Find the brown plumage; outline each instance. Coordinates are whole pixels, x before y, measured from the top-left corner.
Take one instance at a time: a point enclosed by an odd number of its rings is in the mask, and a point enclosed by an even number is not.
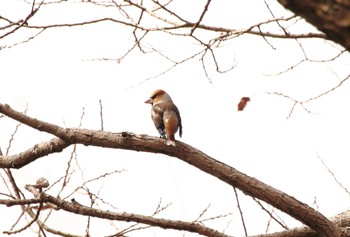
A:
[[[158,89],[152,93],[149,99],[144,102],[152,105],[151,114],[152,119],[158,131],[162,138],[167,139],[167,145],[171,145],[175,146],[175,134],[179,129],[179,135],[182,136],[182,124],[180,114],[178,109],[173,102],[171,98],[164,90]]]

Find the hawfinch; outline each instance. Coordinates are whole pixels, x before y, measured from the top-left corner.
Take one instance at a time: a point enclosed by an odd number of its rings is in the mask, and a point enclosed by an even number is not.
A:
[[[182,126],[180,114],[178,109],[173,102],[171,98],[164,90],[158,89],[152,93],[149,99],[144,102],[152,105],[151,114],[152,119],[159,133],[162,138],[167,139],[167,145],[175,146],[175,140],[174,136],[179,128],[179,132],[180,138],[182,135]]]

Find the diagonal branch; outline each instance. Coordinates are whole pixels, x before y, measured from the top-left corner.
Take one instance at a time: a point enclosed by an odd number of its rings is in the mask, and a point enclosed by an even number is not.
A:
[[[207,0],[207,2],[201,15],[199,19],[196,24],[195,24],[191,30],[190,35],[192,35],[193,34],[195,30],[201,22],[203,20],[204,16],[208,10],[209,5],[211,2],[211,0]]]
[[[71,144],[66,142],[65,141],[58,138],[51,139],[53,140],[34,145],[33,147],[28,149],[25,151],[15,155],[9,156],[0,156],[0,168],[20,168],[32,162],[37,159],[53,153],[60,152]]]
[[[297,0],[278,0],[279,3],[286,8],[292,11],[296,14],[302,17],[322,32],[326,34],[327,39],[331,40],[341,45],[348,50],[350,49],[350,32],[349,28],[350,24],[349,18],[350,10],[347,5],[348,1],[339,1],[333,0],[327,1],[309,0],[311,1]],[[342,4],[342,2],[346,2],[347,4]]]
[[[14,24],[14,25],[18,25],[15,28],[6,33],[2,35],[0,35],[0,39],[5,37],[15,32],[22,27],[26,26],[28,23],[29,19],[30,19],[37,13],[43,2],[39,4],[37,8],[33,7],[35,6],[35,0],[34,0],[32,4],[31,10],[29,14],[28,14],[24,20],[20,20],[19,22]]]
[[[167,229],[184,230],[192,232],[198,233],[205,236],[220,237],[228,237],[228,236],[213,229],[204,226],[198,223],[191,222],[177,221],[166,219],[158,218],[136,214],[130,213],[118,213],[109,211],[105,211],[98,209],[62,200],[54,197],[43,192],[41,193],[30,185],[26,185],[26,189],[31,192],[36,196],[40,197],[41,201],[50,203],[55,205],[59,208],[68,212],[91,217],[94,217],[112,220],[117,220],[121,221],[142,223],[147,225],[156,226]]]
[[[324,237],[338,237],[339,233],[337,227],[323,215],[307,205],[288,195],[272,187],[229,166],[182,142],[178,141],[175,147],[166,146],[164,139],[142,135],[138,135],[126,132],[116,133],[109,132],[74,128],[65,128],[35,119],[11,109],[9,105],[0,104],[0,112],[35,129],[53,134],[61,139],[67,144],[80,144],[111,148],[146,152],[159,153],[178,158],[187,163],[217,178],[234,187],[239,189],[247,195],[251,196],[264,201],[293,217],[311,228]],[[2,157],[2,161],[6,160],[6,157]],[[14,168],[19,168],[22,166],[14,166]],[[4,164],[0,164],[4,168]]]
[[[0,204],[3,204],[9,207],[17,205],[25,205],[41,203],[43,202],[38,198],[34,198],[32,199],[0,199]]]

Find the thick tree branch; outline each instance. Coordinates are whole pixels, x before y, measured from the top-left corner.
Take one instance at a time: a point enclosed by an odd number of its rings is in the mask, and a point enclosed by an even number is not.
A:
[[[338,237],[339,233],[337,227],[320,213],[307,205],[288,195],[254,178],[250,177],[239,171],[225,164],[186,144],[179,141],[176,142],[176,147],[168,147],[163,139],[152,137],[145,135],[136,135],[128,132],[116,133],[83,129],[71,128],[66,129],[52,124],[35,119],[14,110],[8,105],[0,104],[0,112],[35,129],[55,135],[67,143],[72,144],[74,143],[88,145],[146,152],[161,153],[169,156],[176,157],[192,165],[205,172],[214,176],[230,185],[239,189],[248,195],[264,201],[295,218],[311,228],[321,235],[328,237]],[[14,168],[19,168],[22,166],[11,166]],[[6,160],[5,156],[0,160]]]
[[[56,152],[61,152],[62,150],[70,145],[70,143],[65,142],[65,141],[58,138],[53,138],[52,140],[38,144],[18,154],[10,156],[0,156],[0,168],[20,168],[32,162],[37,159]]]
[[[326,34],[328,39],[333,41],[341,45],[348,50],[350,49],[350,14],[349,1],[331,0],[311,0],[307,1],[301,0],[278,0],[282,5],[296,14],[302,17],[307,21]]]
[[[318,237],[322,236],[309,228],[304,226],[305,227],[294,228],[290,230],[263,235],[251,236],[249,237],[303,237]],[[329,219],[335,224],[335,225],[339,227],[340,235],[340,237],[349,237],[350,235],[350,228],[349,230],[350,223],[350,211],[346,211],[344,212],[339,214]]]
[[[130,213],[118,213],[109,211],[105,211],[82,205],[75,202],[68,202],[39,191],[31,185],[26,185],[26,189],[34,194],[35,197],[40,199],[44,203],[54,204],[57,208],[73,213],[86,216],[114,220],[130,222],[135,222],[163,228],[168,229],[183,230],[198,233],[205,236],[218,237],[228,237],[228,236],[215,230],[206,227],[201,224],[193,222],[176,221],[167,219],[158,218]]]
[[[9,207],[17,205],[26,205],[33,204],[42,203],[42,200],[38,198],[35,198],[31,199],[0,199],[0,204],[1,204],[5,205]]]

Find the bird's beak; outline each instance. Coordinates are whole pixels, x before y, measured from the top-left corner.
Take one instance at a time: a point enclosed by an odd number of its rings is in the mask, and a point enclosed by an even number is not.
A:
[[[150,97],[149,99],[144,102],[144,103],[151,104],[153,103],[153,101]]]

